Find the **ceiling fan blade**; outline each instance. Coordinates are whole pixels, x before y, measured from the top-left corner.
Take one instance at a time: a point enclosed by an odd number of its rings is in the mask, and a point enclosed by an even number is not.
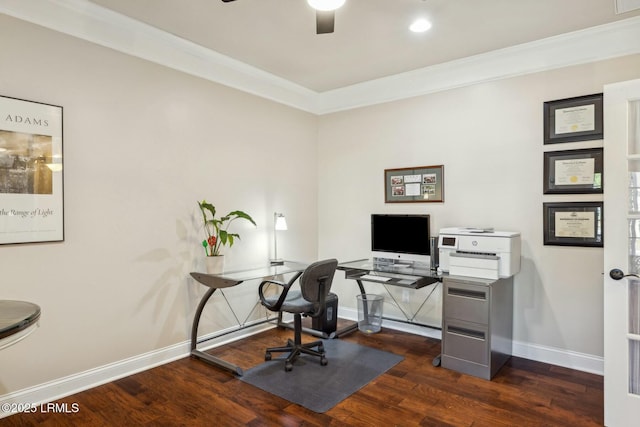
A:
[[[224,2],[231,2],[236,0],[221,0]]]
[[[317,29],[316,33],[319,34],[333,33],[334,31],[335,11],[324,11],[316,10],[316,25]]]

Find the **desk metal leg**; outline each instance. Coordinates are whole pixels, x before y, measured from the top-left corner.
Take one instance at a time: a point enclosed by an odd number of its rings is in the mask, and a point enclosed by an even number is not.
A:
[[[364,295],[366,294],[366,292],[363,285],[362,281],[358,279],[356,279],[356,281],[359,287],[361,294]]]
[[[360,289],[363,303],[362,306],[364,322],[365,324],[369,324],[368,313],[368,304],[365,302],[367,301],[366,294],[364,287],[361,281],[362,280],[356,280]]]
[[[354,324],[344,327],[335,331],[330,334],[317,330],[311,328],[303,327],[301,329],[304,333],[321,338],[326,339],[335,339],[354,331],[357,330],[357,321]],[[289,329],[294,330],[294,326],[290,323],[284,323],[280,317],[277,326],[282,327]]]
[[[329,338],[339,338],[344,335],[348,334],[357,330],[358,328],[358,324],[356,320],[356,322],[339,330],[332,334],[333,335]]]
[[[207,302],[217,289],[215,288],[211,288],[205,293],[198,306],[193,321],[191,335],[191,355],[212,365],[220,367],[229,371],[239,376],[243,376],[243,372],[241,368],[222,359],[203,352],[197,349],[197,333],[200,320],[203,310]]]
[[[441,364],[441,354],[437,355],[432,361],[433,367],[439,367]],[[360,280],[356,280],[360,289],[361,294],[364,300],[366,293],[362,283]],[[423,302],[416,312],[416,315],[422,307],[431,296],[435,290],[437,286],[437,284]],[[363,314],[364,318],[368,323],[368,309],[367,304],[363,304]],[[407,319],[408,323],[413,323],[412,320],[414,319],[409,319],[403,311],[403,313]],[[391,295],[387,287],[383,285],[384,287],[390,295]],[[395,320],[394,318],[389,320]]]

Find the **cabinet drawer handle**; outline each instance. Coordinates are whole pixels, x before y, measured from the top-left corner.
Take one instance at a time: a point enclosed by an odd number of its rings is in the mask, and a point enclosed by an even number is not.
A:
[[[481,340],[485,340],[485,333],[481,331],[472,330],[470,329],[452,326],[447,326],[447,332],[453,334],[462,336]]]
[[[448,288],[448,295],[455,296],[464,297],[482,300],[486,300],[486,292],[480,291],[475,291],[466,289],[454,288]]]

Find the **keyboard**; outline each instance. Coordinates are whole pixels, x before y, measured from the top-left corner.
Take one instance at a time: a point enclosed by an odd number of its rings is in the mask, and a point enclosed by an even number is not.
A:
[[[418,279],[420,277],[411,275],[395,273],[390,272],[374,271],[369,271],[368,275],[380,277],[399,279],[410,280],[414,281]]]
[[[359,279],[375,281],[380,281],[385,282],[391,280],[391,278],[389,277],[385,277],[377,275],[366,274],[358,277]]]
[[[361,279],[373,281],[387,282],[393,279],[398,279],[400,284],[409,285],[407,284],[413,283],[419,279],[419,277],[410,275],[394,273],[389,272],[373,271],[369,271],[369,273],[358,277]]]

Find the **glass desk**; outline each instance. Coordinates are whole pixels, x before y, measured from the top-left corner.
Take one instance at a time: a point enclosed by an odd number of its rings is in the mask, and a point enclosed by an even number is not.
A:
[[[442,275],[439,275],[428,267],[417,266],[417,267],[405,264],[395,264],[387,262],[381,262],[370,259],[363,259],[342,263],[338,265],[338,270],[345,270],[345,278],[355,280],[359,283],[361,291],[364,291],[361,281],[375,282],[385,285],[397,286],[414,289],[419,289],[442,280]]]
[[[36,329],[40,317],[41,311],[39,306],[30,302],[7,300],[0,300],[0,349],[7,347],[23,339]]]
[[[405,319],[392,318],[383,316],[384,319],[433,328],[433,326],[425,325],[415,322],[414,319],[436,290],[435,286],[427,295],[413,315],[411,315],[404,310],[387,287],[391,286],[412,289],[419,289],[442,281],[442,276],[433,271],[429,267],[415,266],[404,264],[394,264],[390,262],[383,262],[373,259],[363,259],[338,264],[338,270],[345,271],[345,278],[355,280],[363,297],[366,298],[366,293],[363,282],[377,283],[383,286],[395,305],[402,313]],[[365,303],[363,316],[366,320],[368,316]]]
[[[292,283],[301,275],[308,265],[304,263],[285,261],[283,265],[268,265],[250,269],[225,272],[221,274],[214,275],[196,272],[191,272],[190,275],[201,284],[209,288],[202,298],[196,310],[193,321],[191,335],[191,355],[210,364],[226,369],[239,376],[243,376],[243,372],[241,368],[222,359],[211,355],[197,349],[197,345],[201,343],[221,336],[222,334],[199,341],[197,337],[198,328],[203,310],[209,300],[216,290],[236,286],[246,281],[255,280],[271,279],[277,276],[292,273],[294,273],[287,283]],[[260,321],[251,323],[250,327],[271,321],[273,319],[265,319]],[[243,329],[247,326],[238,321],[238,328],[231,332]],[[229,307],[233,313],[233,308],[229,305]]]

